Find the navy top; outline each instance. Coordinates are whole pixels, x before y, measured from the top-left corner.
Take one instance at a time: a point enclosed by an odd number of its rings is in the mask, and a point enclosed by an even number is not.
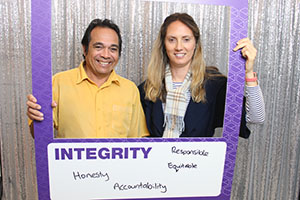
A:
[[[225,77],[214,77],[214,78],[206,80],[205,84],[206,96],[206,103],[198,103],[194,102],[191,97],[187,108],[184,119],[185,125],[185,129],[179,137],[213,137],[215,128],[223,126],[223,122],[225,105],[227,78]],[[143,107],[146,119],[147,126],[151,137],[162,137],[164,130],[163,123],[164,125],[164,116],[162,102],[159,98],[156,102],[154,102],[145,99],[144,82],[138,86],[140,93],[141,102]],[[250,130],[247,128],[246,123],[245,99],[244,97],[243,105],[241,123],[239,136],[244,138],[248,138],[250,134]]]

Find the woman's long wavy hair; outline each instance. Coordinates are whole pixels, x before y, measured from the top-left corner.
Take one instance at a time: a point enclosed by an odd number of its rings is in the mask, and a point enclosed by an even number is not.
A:
[[[169,61],[164,44],[167,30],[168,27],[172,22],[179,21],[181,22],[191,29],[195,38],[196,44],[195,50],[190,67],[191,68],[192,78],[190,88],[193,101],[198,103],[201,102],[205,102],[205,93],[204,83],[207,78],[212,75],[210,73],[206,73],[206,66],[205,62],[203,58],[202,49],[200,39],[200,34],[199,29],[193,18],[189,15],[185,13],[174,13],[167,17],[161,27],[157,38],[155,41],[152,51],[150,61],[148,67],[147,78],[144,85],[146,99],[150,100],[154,103],[158,98],[165,102],[166,92],[164,80],[165,76],[165,68]]]

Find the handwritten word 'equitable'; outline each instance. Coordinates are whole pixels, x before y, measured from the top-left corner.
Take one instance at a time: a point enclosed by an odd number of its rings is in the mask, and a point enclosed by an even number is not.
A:
[[[171,162],[169,162],[168,165],[169,168],[172,169],[174,169],[177,173],[179,170],[180,169],[190,169],[197,168],[197,164],[192,163],[190,164],[182,164],[184,163],[178,164],[174,164]]]
[[[115,147],[109,148],[103,147],[105,148],[55,148],[55,160],[67,160],[65,159],[71,160],[75,159],[80,160],[84,159],[88,160],[97,159],[135,159],[140,158],[147,159],[152,147],[145,148],[143,147],[129,147],[123,148]]]
[[[167,186],[165,185],[160,184],[162,183],[158,183],[150,184],[149,182],[145,183],[139,182],[141,183],[131,185],[129,184],[123,184],[115,183],[113,187],[114,190],[118,190],[117,189],[121,191],[128,190],[146,189],[151,190],[160,190],[161,193],[166,193],[167,191]]]
[[[75,180],[87,179],[92,178],[103,178],[106,180],[104,181],[109,181],[109,177],[108,173],[103,173],[100,171],[98,172],[91,173],[87,173],[73,172],[74,181]]]
[[[204,156],[208,156],[209,152],[207,152],[204,150],[195,149],[197,150],[191,150],[177,149],[174,145],[171,150],[172,152],[172,153],[184,155],[195,155]]]

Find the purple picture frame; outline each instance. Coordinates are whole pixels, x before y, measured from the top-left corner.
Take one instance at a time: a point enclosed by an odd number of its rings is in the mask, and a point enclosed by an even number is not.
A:
[[[245,72],[244,67],[245,61],[239,52],[229,51],[229,62],[226,103],[223,132],[223,137],[219,138],[204,138],[156,139],[61,139],[53,139],[53,127],[51,103],[52,99],[51,47],[51,0],[32,0],[31,3],[31,30],[32,73],[32,80],[33,94],[38,100],[46,119],[42,122],[34,122],[35,136],[36,167],[37,171],[38,196],[40,200],[50,199],[47,146],[51,143],[68,143],[89,142],[98,143],[131,142],[174,142],[187,141],[194,142],[205,141],[226,142],[227,146],[221,194],[216,197],[191,197],[165,198],[168,199],[206,199],[225,200],[230,199],[237,147],[244,90],[244,84]],[[248,23],[248,0],[185,0],[184,3],[193,3],[228,6],[231,7],[230,49],[233,49],[239,39],[247,37]],[[179,0],[170,0],[167,2],[184,2]]]

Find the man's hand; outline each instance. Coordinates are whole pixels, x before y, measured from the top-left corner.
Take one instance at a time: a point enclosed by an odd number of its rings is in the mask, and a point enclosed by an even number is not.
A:
[[[30,93],[27,97],[27,99],[28,99],[26,103],[27,105],[27,116],[32,120],[42,121],[44,119],[44,115],[41,111],[40,113],[41,106],[38,104],[37,103],[37,99],[31,94]],[[51,103],[52,108],[56,107],[57,106],[56,102],[52,101],[52,105]]]

